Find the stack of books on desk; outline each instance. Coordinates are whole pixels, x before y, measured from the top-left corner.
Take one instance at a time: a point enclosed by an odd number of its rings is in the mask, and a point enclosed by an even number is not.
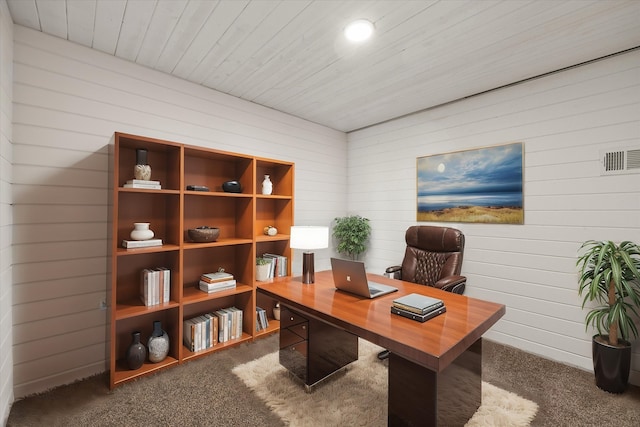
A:
[[[218,272],[202,274],[199,283],[199,289],[204,292],[211,293],[236,288],[236,281],[233,275],[229,273],[218,271]]]
[[[399,298],[393,301],[391,308],[391,313],[399,315],[414,320],[421,322],[424,322],[436,316],[446,312],[446,308],[442,300],[414,293]]]

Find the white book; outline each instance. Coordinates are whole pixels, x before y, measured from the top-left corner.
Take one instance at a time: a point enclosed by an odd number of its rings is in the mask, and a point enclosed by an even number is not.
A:
[[[163,268],[163,270],[165,277],[165,287],[164,302],[168,303],[170,301],[171,293],[171,272],[168,268]]]
[[[201,342],[200,338],[202,327],[202,326],[200,322],[197,318],[193,321],[195,321],[195,326],[194,343],[194,347],[196,352],[201,350]]]
[[[123,188],[128,188],[147,189],[161,189],[161,185],[149,184],[124,184]]]
[[[160,272],[156,270],[152,270],[151,273],[153,282],[153,287],[152,291],[153,295],[153,305],[159,305],[160,303]]]
[[[230,314],[227,309],[222,309],[217,312],[219,319],[219,342],[227,342],[230,338]]]
[[[122,241],[122,246],[127,249],[136,248],[141,248],[158,246],[162,246],[162,239],[154,239],[137,241],[135,240],[126,240],[126,239]]]
[[[150,306],[151,304],[149,292],[149,280],[148,269],[144,269],[141,271],[140,288],[140,297],[141,301],[146,305],[144,306]]]
[[[223,288],[235,287],[236,283],[235,279],[225,281],[221,282],[211,283],[201,280],[199,282],[200,287],[203,288],[203,287],[208,289],[206,290],[225,289]]]
[[[235,335],[237,339],[241,338],[242,337],[243,317],[243,311],[235,307],[231,307],[236,311],[234,313],[236,317],[236,326]]]
[[[160,185],[160,181],[156,180],[143,180],[134,179],[130,180],[127,180],[126,184],[133,184]]]
[[[219,288],[210,289],[201,285],[199,288],[202,291],[208,293],[214,293],[223,291],[231,289],[233,289],[237,286],[233,285],[229,285],[225,287]]]

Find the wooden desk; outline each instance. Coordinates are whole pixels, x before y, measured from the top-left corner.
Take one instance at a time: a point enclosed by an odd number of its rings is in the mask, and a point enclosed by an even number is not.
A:
[[[371,300],[335,290],[330,270],[315,273],[315,284],[303,285],[300,278],[282,278],[258,285],[258,291],[278,300],[283,305],[307,317],[355,335],[390,350],[389,365],[389,425],[462,425],[475,413],[481,402],[481,379],[482,335],[505,314],[505,306],[381,276],[368,274],[370,280],[398,287],[400,291]],[[423,323],[390,314],[390,308],[394,299],[411,293],[418,293],[442,299],[447,307],[446,313]]]

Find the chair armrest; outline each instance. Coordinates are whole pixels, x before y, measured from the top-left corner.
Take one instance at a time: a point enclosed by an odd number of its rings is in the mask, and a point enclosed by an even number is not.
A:
[[[390,278],[402,280],[402,267],[398,265],[399,266],[392,266],[387,268],[384,275]]]
[[[463,294],[465,289],[466,283],[466,276],[448,276],[437,281],[434,286],[445,291],[451,292],[459,294]]]

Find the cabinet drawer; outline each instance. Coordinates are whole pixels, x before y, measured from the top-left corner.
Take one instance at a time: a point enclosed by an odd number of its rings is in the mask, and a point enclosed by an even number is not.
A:
[[[308,322],[308,319],[293,311],[286,307],[281,307],[281,328],[287,328],[294,325],[304,322]]]
[[[280,349],[282,349],[298,343],[305,341],[305,338],[293,332],[289,329],[280,329]]]
[[[300,342],[292,345],[281,350],[281,355],[283,353],[282,352],[287,353],[294,353],[305,358],[305,362],[306,361],[307,353],[307,345],[308,345],[307,341],[302,341]]]
[[[307,356],[307,341],[302,341],[285,348],[281,348],[279,352],[279,358],[280,364],[286,368],[290,372],[306,383],[307,379],[307,366],[308,361]]]
[[[304,322],[289,327],[287,329],[303,338],[304,339],[308,339],[308,330],[309,324],[308,322]]]

